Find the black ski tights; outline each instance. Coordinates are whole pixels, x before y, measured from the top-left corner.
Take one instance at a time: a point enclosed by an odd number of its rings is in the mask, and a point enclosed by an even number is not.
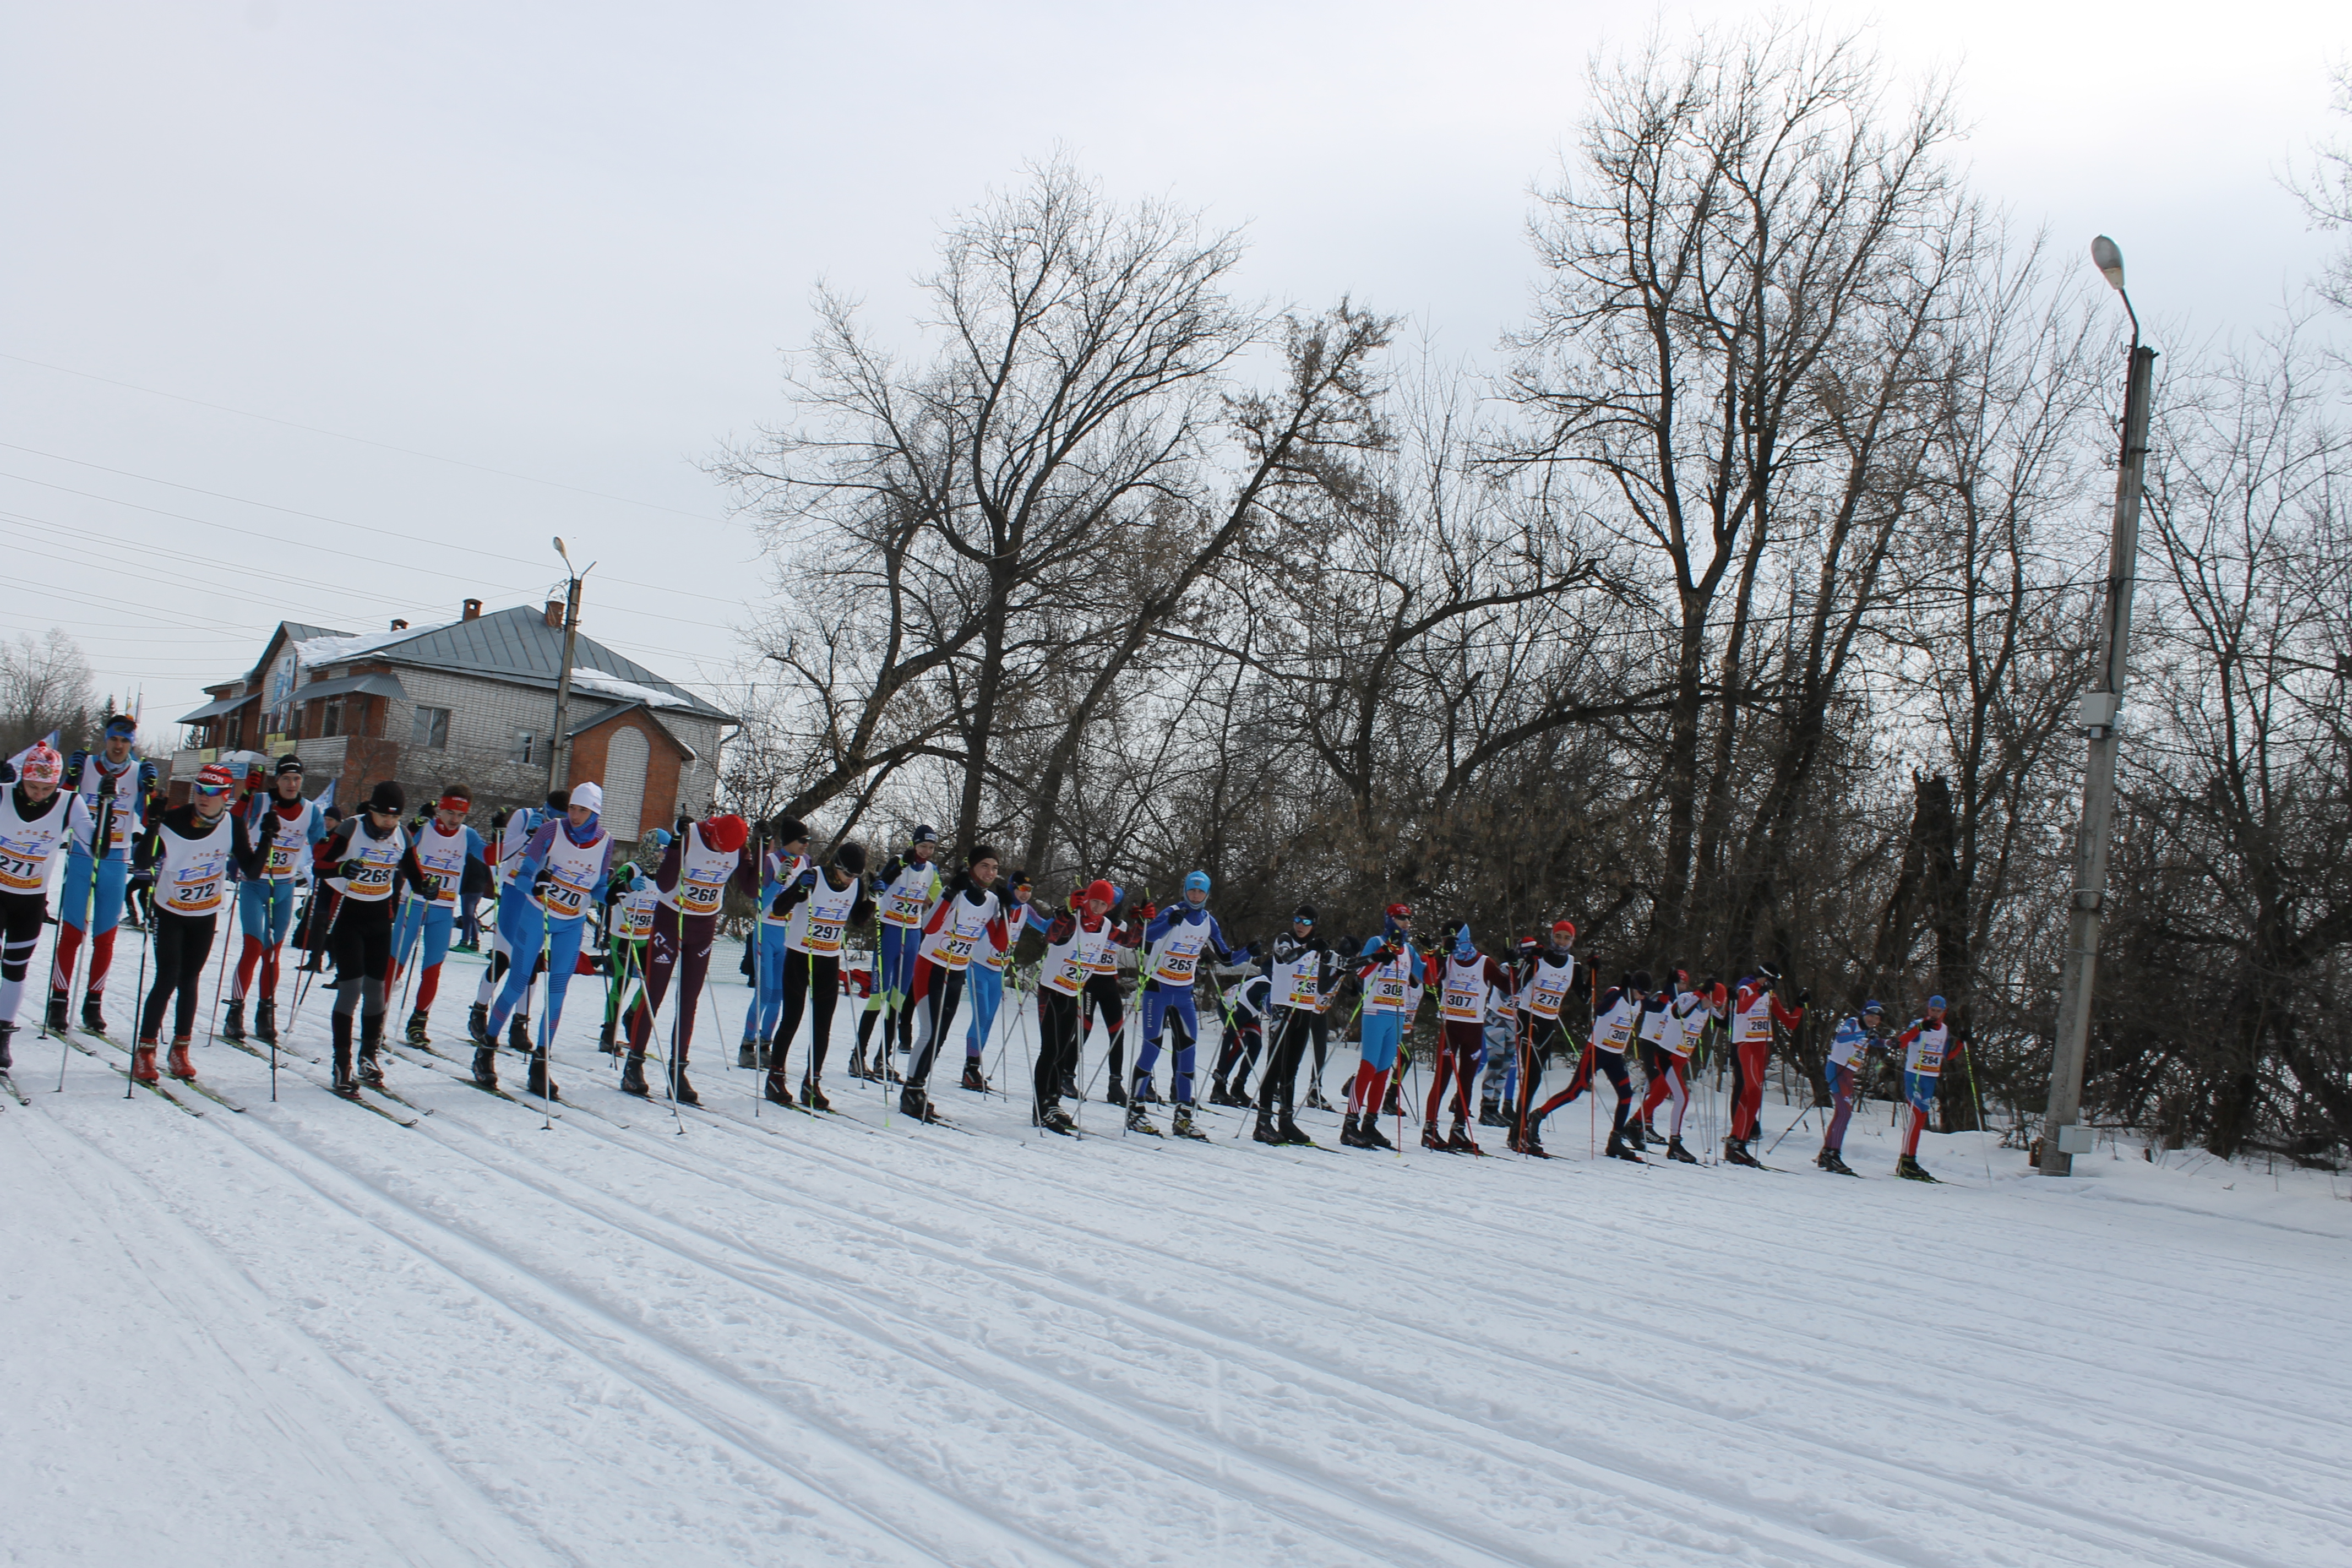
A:
[[[838,956],[820,957],[787,950],[782,977],[781,1008],[772,1049],[772,1069],[782,1073],[805,1005],[811,1019],[811,1047],[805,1076],[814,1080],[821,1076],[826,1058],[835,1005],[840,993]]]
[[[166,1005],[177,995],[174,1038],[192,1037],[198,1004],[199,980],[215,933],[216,915],[188,916],[158,910],[152,942],[155,976],[142,1010],[138,1038],[143,1042],[157,1042]]]
[[[1038,991],[1039,1044],[1033,1078],[1034,1103],[1040,1113],[1059,1104],[1063,1080],[1076,1068],[1079,1038],[1078,997],[1044,986]]]

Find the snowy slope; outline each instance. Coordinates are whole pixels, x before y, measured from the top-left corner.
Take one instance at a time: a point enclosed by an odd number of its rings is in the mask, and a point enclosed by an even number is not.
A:
[[[1972,1138],[1927,1140],[1937,1188],[1894,1181],[1884,1106],[1848,1142],[1863,1182],[1814,1173],[1801,1130],[1774,1157],[1784,1174],[1591,1161],[1583,1104],[1555,1119],[1552,1162],[1257,1149],[1220,1112],[1214,1148],[1122,1139],[1098,1106],[1087,1142],[1040,1143],[1014,1102],[942,1089],[960,1131],[885,1121],[871,1087],[833,1085],[856,1121],[753,1110],[750,1075],[725,1069],[746,997],[722,952],[697,1074],[715,1113],[684,1118],[619,1096],[592,1044],[601,983],[575,985],[560,1074],[581,1106],[554,1123],[405,1061],[393,1083],[432,1115],[407,1130],[330,1098],[221,1044],[198,1064],[249,1111],[186,1117],[146,1093],[126,1102],[111,1053],[65,1064],[26,1040],[16,1075],[35,1104],[0,1113],[0,1342],[8,1347],[0,1562],[11,1563],[1236,1563],[2340,1564],[2352,1561],[2352,1375],[2345,1369],[2352,1215],[2325,1180],[2095,1158],[2078,1181],[2045,1183]],[[452,1055],[475,971],[454,959],[435,1022]],[[307,1005],[299,1037],[323,1055],[324,994]],[[1026,1037],[1015,1034],[1003,1078],[1024,1082]]]

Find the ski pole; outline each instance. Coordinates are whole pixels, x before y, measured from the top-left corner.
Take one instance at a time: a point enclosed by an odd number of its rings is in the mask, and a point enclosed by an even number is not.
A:
[[[95,938],[89,934],[94,926],[99,875],[101,863],[98,854],[110,840],[113,808],[112,778],[100,779],[100,806],[93,824],[82,931],[86,939],[81,945],[95,949]],[[56,971],[68,924],[64,917],[63,890],[61,887],[58,942],[53,948],[49,1005],[44,1008],[44,1032],[47,1031],[49,1014],[56,1009]],[[63,1091],[69,1041],[69,1024],[57,1032],[60,1042],[60,1069],[57,1093]],[[74,984],[80,973],[81,953],[79,946],[69,967],[64,1004],[69,1009]],[[70,868],[70,846],[67,856]]]
[[[234,944],[233,935],[224,931],[221,942],[221,962],[216,973],[215,994],[213,1006],[209,1015],[206,1045],[207,1050],[213,1045],[217,1032],[219,1014],[225,989],[228,951]],[[236,908],[236,900],[229,900],[224,912],[232,911]]]
[[[1983,1161],[1989,1185],[1993,1179],[1990,1164],[1989,1149],[1985,1142],[1985,1131],[1981,1100],[1973,1073],[1973,1053],[1967,1051],[1964,1044],[1963,1048],[1972,1097],[1975,1107],[1979,1136],[1980,1157]]]
[[[325,952],[330,943],[344,901],[343,897],[338,896],[333,900],[323,932],[316,933],[313,939],[318,944],[308,956],[316,957]],[[322,971],[311,969],[307,962],[302,969],[293,1006],[289,1013],[287,1029],[289,1034],[299,1020],[299,1011],[311,983],[310,977]],[[318,893],[314,893],[312,907],[314,910]],[[320,891],[332,891],[322,887]]]
[[[145,1008],[144,978],[151,942],[146,923],[142,921],[138,923],[142,937],[141,963],[133,994],[136,1011],[133,1020],[133,1068],[135,1071],[137,1037],[142,1033]],[[132,1073],[126,1073],[126,1101],[132,1098],[134,1080]],[[160,1035],[160,1016],[158,1029]]]

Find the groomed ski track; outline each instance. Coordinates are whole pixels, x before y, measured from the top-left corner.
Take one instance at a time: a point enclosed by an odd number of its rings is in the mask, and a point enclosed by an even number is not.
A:
[[[1810,1128],[1792,1133],[1766,1173],[1591,1160],[1583,1103],[1554,1118],[1550,1162],[1454,1156],[1268,1150],[1234,1138],[1235,1112],[1208,1119],[1215,1147],[1118,1136],[1115,1110],[1089,1105],[1087,1140],[1040,1139],[1021,1103],[941,1089],[939,1101],[971,1135],[883,1118],[877,1087],[835,1077],[835,1104],[867,1123],[764,1109],[730,1063],[747,992],[730,982],[706,1001],[696,1078],[713,1115],[625,1100],[592,1044],[602,985],[576,983],[558,1070],[567,1094],[614,1119],[541,1116],[394,1057],[393,1084],[431,1115],[406,1130],[328,1096],[224,1044],[196,1057],[248,1113],[184,1117],[77,1054],[58,1095],[50,1045],[20,1033],[17,1079],[34,1101],[0,1118],[0,1321],[9,1374],[0,1563],[450,1563],[2338,1564],[2352,1560],[2352,1208],[2315,1178],[2093,1158],[2083,1180],[2051,1184],[1972,1137],[1927,1139],[1923,1156],[1947,1185],[1897,1183],[1882,1102],[1847,1141],[1861,1182],[1812,1172]],[[435,1033],[453,1051],[476,969],[452,960]],[[324,1055],[324,1005],[302,1017],[302,1043]],[[1025,1084],[1026,1035],[1015,1035],[1002,1079]]]

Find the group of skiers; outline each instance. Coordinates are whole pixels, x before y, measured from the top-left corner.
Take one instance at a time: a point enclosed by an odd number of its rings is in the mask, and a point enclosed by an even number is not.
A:
[[[378,783],[362,807],[331,828],[292,754],[239,777],[217,762],[202,769],[184,805],[163,807],[154,768],[133,754],[134,724],[110,722],[100,748],[65,758],[45,744],[26,752],[0,800],[0,1066],[5,1072],[23,986],[44,922],[50,863],[67,858],[46,1027],[63,1033],[85,943],[83,1027],[103,1035],[101,1002],[126,894],[148,904],[154,979],[139,1009],[131,1076],[156,1084],[167,1012],[173,1028],[160,1075],[188,1080],[199,984],[232,883],[243,937],[222,1031],[275,1041],[280,952],[295,921],[298,884],[315,880],[306,945],[334,959],[333,1089],[348,1098],[383,1085],[383,1037],[394,984],[415,963],[406,1043],[429,1048],[429,1016],[459,912],[495,889],[496,931],[467,1024],[473,1081],[496,1090],[500,1033],[528,1056],[530,1091],[556,1100],[549,1047],[597,925],[609,984],[601,1043],[621,1059],[623,1089],[645,1097],[657,1010],[675,988],[664,1092],[699,1104],[687,1071],[698,1002],[729,889],[754,900],[753,984],[736,1065],[761,1072],[764,1097],[822,1113],[835,1005],[856,979],[867,983],[849,1074],[898,1085],[898,1110],[919,1121],[941,1121],[929,1085],[961,1003],[970,995],[961,1087],[988,1092],[983,1057],[1009,989],[1033,996],[1037,1045],[1030,1090],[1034,1126],[1075,1136],[1081,1042],[1097,1018],[1108,1034],[1107,1100],[1123,1108],[1127,1131],[1154,1136],[1155,1070],[1170,1055],[1170,1133],[1201,1140],[1200,1102],[1254,1110],[1257,1142],[1312,1142],[1296,1121],[1297,1069],[1313,1052],[1307,1106],[1341,1110],[1343,1146],[1391,1149],[1379,1121],[1417,1112],[1423,1148],[1481,1153],[1471,1121],[1506,1128],[1508,1149],[1540,1158],[1544,1120],[1608,1079],[1614,1095],[1607,1153],[1639,1162],[1663,1117],[1665,1157],[1696,1163],[1683,1137],[1695,1057],[1712,1030],[1725,1043],[1734,1087],[1723,1159],[1749,1166],[1774,1035],[1802,1023],[1811,994],[1780,999],[1781,974],[1761,963],[1736,983],[1632,971],[1605,984],[1580,964],[1568,920],[1498,955],[1483,950],[1467,921],[1448,921],[1427,950],[1403,902],[1352,953],[1324,939],[1317,910],[1303,903],[1270,942],[1236,943],[1209,910],[1211,878],[1194,870],[1169,906],[1094,879],[1049,906],[984,843],[947,873],[929,826],[877,868],[853,841],[815,860],[807,825],[786,816],[756,827],[724,811],[646,836],[638,861],[618,864],[597,783],[583,782],[504,816],[495,856],[468,819],[471,793],[454,784],[413,822],[399,783]],[[1920,1018],[1892,1033],[1876,1001],[1838,1023],[1824,1075],[1832,1110],[1817,1165],[1847,1175],[1842,1145],[1864,1068],[1898,1052],[1910,1120],[1897,1173],[1929,1180],[1916,1156],[1944,1065],[1964,1047],[1934,996]],[[1400,1074],[1424,994],[1437,1005],[1425,1102],[1407,1108]],[[1353,1029],[1361,1049],[1340,1109],[1320,1096],[1330,1043]],[[1205,1098],[1197,1052],[1204,984],[1223,1026]],[[1545,1063],[1559,1055],[1577,1064],[1566,1086],[1538,1100]],[[871,973],[845,969],[852,935],[872,936]],[[811,1044],[796,1085],[786,1065],[805,1015]],[[1589,1005],[1590,1035],[1579,1045],[1569,1014]],[[1137,990],[1126,994],[1121,952],[1133,952]],[[543,1011],[533,1032],[530,1000],[544,974]]]

